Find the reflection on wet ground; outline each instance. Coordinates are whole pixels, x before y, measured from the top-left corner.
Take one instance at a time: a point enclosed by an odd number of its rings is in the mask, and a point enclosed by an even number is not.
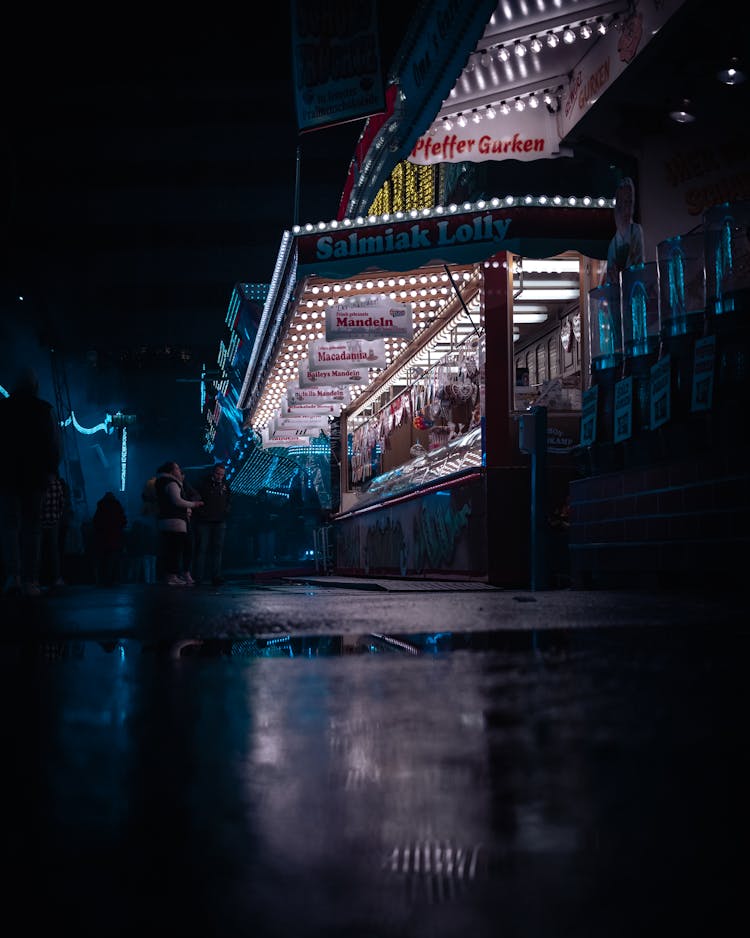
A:
[[[730,934],[727,924],[738,907],[742,867],[733,858],[747,834],[748,736],[747,634],[718,637],[691,629],[584,629],[516,632],[437,632],[218,639],[5,642],[0,655],[6,815],[4,822],[6,907],[23,910],[25,932],[64,925],[78,935],[157,933],[181,935],[407,938],[690,935]]]
[[[207,658],[233,657],[248,658],[307,658],[370,654],[433,655],[461,651],[543,651],[555,654],[571,643],[568,631],[547,629],[542,631],[512,632],[506,631],[410,633],[401,635],[376,633],[315,636],[284,634],[272,637],[251,637],[239,639],[215,638],[186,638],[154,640],[121,639],[105,640],[37,640],[20,642],[24,646],[29,645],[45,658],[92,658],[113,654],[123,658],[138,654],[166,655],[173,659],[194,657]],[[577,646],[584,641],[585,629],[576,636]]]
[[[16,642],[6,641],[2,654],[9,655],[11,649],[23,648],[46,659],[63,658],[93,659],[108,655],[126,658],[136,655],[156,655],[171,658],[311,658],[356,655],[383,655],[430,656],[459,652],[530,652],[549,660],[569,652],[598,646],[603,640],[601,630],[581,628],[575,630],[546,628],[521,631],[496,630],[391,634],[377,633],[330,635],[305,635],[281,634],[270,637],[254,636],[243,638],[201,638],[181,636],[175,639],[111,639],[101,640],[79,639],[23,639]],[[650,644],[655,637],[642,634],[641,629],[619,629],[616,636],[608,635],[605,641],[610,648],[614,644],[625,646],[633,642]],[[676,628],[654,630],[663,642],[668,634],[682,645],[689,630]]]

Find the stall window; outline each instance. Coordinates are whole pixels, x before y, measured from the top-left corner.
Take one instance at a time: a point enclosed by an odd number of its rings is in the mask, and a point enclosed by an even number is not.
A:
[[[547,363],[545,344],[541,342],[536,348],[537,370],[537,384],[543,384],[548,380]]]
[[[553,335],[548,342],[548,352],[549,374],[550,380],[556,377],[561,373],[559,357],[559,348],[557,335]]]
[[[538,384],[537,377],[536,357],[532,349],[526,353],[526,366],[528,370],[530,387]]]

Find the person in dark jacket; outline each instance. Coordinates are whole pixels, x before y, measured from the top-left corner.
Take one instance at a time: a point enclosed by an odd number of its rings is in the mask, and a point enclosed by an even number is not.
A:
[[[202,500],[202,507],[195,512],[194,519],[196,527],[197,547],[195,570],[196,579],[200,584],[206,576],[210,578],[212,585],[219,586],[224,582],[222,575],[223,550],[227,519],[231,509],[231,491],[225,476],[225,467],[221,464],[217,463],[198,485],[198,491]]]
[[[4,458],[0,463],[0,523],[2,527],[3,566],[6,579],[4,591],[36,596],[42,594],[39,584],[41,557],[41,517],[43,497],[50,477],[57,472],[62,455],[59,421],[52,405],[38,396],[39,382],[33,368],[25,367],[18,374],[8,397],[0,397],[0,435],[3,441]]]
[[[97,563],[98,583],[104,586],[112,586],[120,581],[120,570],[124,549],[127,518],[124,508],[112,492],[108,490],[98,502],[92,521]]]
[[[197,548],[197,538],[195,532],[196,525],[193,516],[193,509],[187,509],[187,531],[184,548],[181,576],[189,586],[195,585],[195,581],[192,576]],[[191,484],[183,474],[182,496],[185,500],[197,502],[201,500],[200,494]]]

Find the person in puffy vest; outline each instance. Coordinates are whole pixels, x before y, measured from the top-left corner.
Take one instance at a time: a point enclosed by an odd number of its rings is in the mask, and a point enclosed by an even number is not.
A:
[[[203,502],[199,500],[189,500],[183,497],[184,474],[177,462],[169,461],[160,466],[157,472],[155,485],[158,511],[157,527],[159,538],[159,548],[162,560],[161,569],[167,585],[174,586],[193,585],[180,575],[182,567],[188,533],[188,511],[202,507]]]

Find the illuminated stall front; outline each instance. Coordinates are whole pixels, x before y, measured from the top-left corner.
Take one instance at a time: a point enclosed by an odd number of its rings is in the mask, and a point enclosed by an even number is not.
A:
[[[579,349],[578,367],[565,369],[565,346],[586,341],[574,324],[580,322],[580,299],[598,279],[612,229],[611,201],[606,198],[504,198],[409,213],[311,225],[284,235],[259,333],[240,397],[248,423],[268,447],[300,439],[329,436],[338,491],[332,514],[335,570],[341,574],[478,579],[498,585],[528,585],[531,457],[519,448],[519,418],[539,403],[548,415],[546,485],[550,499],[563,501],[574,469],[572,451],[578,442],[581,397],[587,372],[585,349]],[[541,339],[552,352],[528,383],[521,359]]]

